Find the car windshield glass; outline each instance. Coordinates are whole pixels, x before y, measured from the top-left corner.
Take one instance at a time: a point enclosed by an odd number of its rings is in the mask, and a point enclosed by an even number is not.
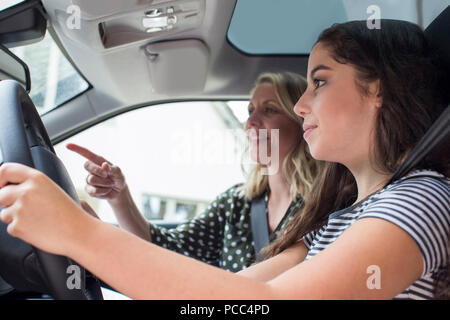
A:
[[[2,11],[8,8],[12,7],[25,1],[26,0],[4,0],[0,1],[0,11]]]
[[[62,53],[51,36],[48,31],[43,40],[29,45],[9,49],[27,64],[30,70],[31,82],[31,89],[30,96],[40,114],[44,113],[62,104],[81,93],[89,88],[89,84],[77,71]]]
[[[321,31],[331,26],[332,24],[354,20],[367,20],[369,27],[376,27],[375,19],[395,19],[413,22],[425,28],[440,12],[450,4],[450,0],[429,0],[425,1],[409,0],[288,0],[281,1],[264,0],[238,0],[232,18],[227,35],[229,42],[240,50],[248,54],[308,54]]]

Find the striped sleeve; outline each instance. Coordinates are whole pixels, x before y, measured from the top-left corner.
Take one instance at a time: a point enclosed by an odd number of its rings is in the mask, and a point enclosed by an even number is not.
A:
[[[316,233],[316,231],[312,231],[308,233],[303,237],[303,240],[308,250],[310,250],[314,238]]]
[[[447,249],[450,232],[450,186],[447,180],[428,177],[416,177],[402,181],[390,189],[380,194],[379,198],[367,207],[358,219],[370,217],[383,219],[395,224],[409,234],[417,244],[422,254],[424,265],[422,276],[435,272],[447,262]]]

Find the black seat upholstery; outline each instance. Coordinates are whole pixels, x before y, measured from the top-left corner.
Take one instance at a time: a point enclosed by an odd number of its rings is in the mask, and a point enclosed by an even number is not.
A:
[[[425,29],[425,34],[427,38],[438,52],[442,59],[447,69],[448,73],[450,73],[450,5]]]

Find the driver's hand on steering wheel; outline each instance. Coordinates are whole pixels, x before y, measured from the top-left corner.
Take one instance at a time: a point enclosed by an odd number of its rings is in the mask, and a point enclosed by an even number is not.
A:
[[[67,256],[70,251],[66,251],[69,245],[80,239],[80,229],[86,230],[87,222],[93,219],[89,214],[84,212],[60,187],[44,174],[35,169],[16,163],[5,163],[0,168],[0,204],[3,208],[0,212],[0,220],[7,225],[7,232],[14,237],[17,237],[47,252]]]
[[[102,199],[113,200],[118,199],[121,194],[126,188],[125,178],[119,167],[112,164],[104,158],[77,144],[70,143],[66,145],[67,149],[75,152],[86,158],[87,160],[84,165],[85,169],[89,172],[86,178],[86,185],[85,190],[90,196]]]

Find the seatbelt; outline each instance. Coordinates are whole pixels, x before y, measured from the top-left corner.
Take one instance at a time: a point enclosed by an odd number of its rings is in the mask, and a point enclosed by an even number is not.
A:
[[[262,248],[266,246],[269,242],[269,231],[267,217],[267,213],[265,201],[265,194],[259,197],[252,200],[250,213],[251,217],[251,224],[253,239],[254,239],[255,257],[258,260],[263,257],[257,257]]]
[[[398,167],[390,181],[385,185],[388,185],[402,177],[410,171],[428,155],[432,150],[449,136],[450,132],[450,104],[428,130],[413,149],[403,163]]]
[[[393,176],[388,183],[389,184],[405,175],[415,167],[421,161],[438,145],[448,138],[450,131],[450,104],[432,125],[410,153],[406,159],[395,172]],[[443,10],[439,16],[434,19],[426,29],[424,32],[427,39],[431,46],[441,58],[447,73],[450,72],[450,44],[449,39],[450,23],[450,5],[447,8]]]

